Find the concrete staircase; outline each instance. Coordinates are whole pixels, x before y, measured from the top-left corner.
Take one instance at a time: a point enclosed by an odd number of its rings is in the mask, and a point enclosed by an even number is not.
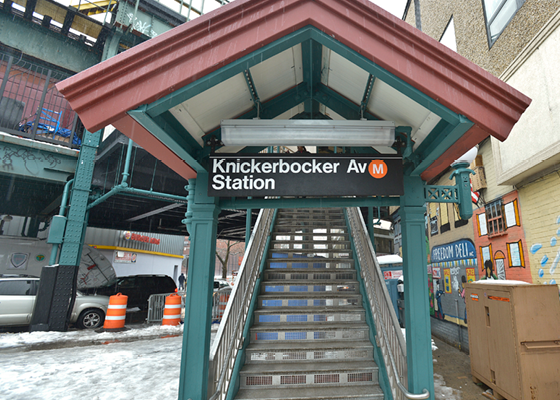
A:
[[[345,219],[341,209],[297,209],[291,210],[279,210],[274,230],[251,332],[251,342],[247,348],[245,365],[240,372],[240,386],[236,400],[262,399],[302,400],[315,399],[333,400],[352,399],[385,399],[378,383],[378,368],[373,359],[373,347],[369,340],[369,329],[366,321]]]

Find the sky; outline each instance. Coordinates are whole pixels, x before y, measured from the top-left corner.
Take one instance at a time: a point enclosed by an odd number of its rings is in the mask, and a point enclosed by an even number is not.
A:
[[[109,400],[176,400],[178,395],[183,327],[137,325],[125,332],[112,332],[98,333],[86,330],[63,332],[0,333],[0,391],[2,400]],[[460,391],[446,386],[444,379],[438,375],[434,375],[436,400],[461,400]],[[51,349],[33,350],[38,344]],[[218,325],[213,325],[212,340],[215,334]],[[438,348],[432,343],[432,351]],[[71,342],[74,347],[68,347]]]

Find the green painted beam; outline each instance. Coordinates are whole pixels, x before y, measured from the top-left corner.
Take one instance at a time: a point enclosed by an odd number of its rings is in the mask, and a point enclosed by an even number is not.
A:
[[[128,111],[128,114],[136,121],[151,133],[159,140],[179,156],[192,168],[198,173],[206,170],[204,168],[188,151],[190,147],[187,141],[183,138],[170,130],[166,131],[162,126],[157,123],[142,109]],[[169,125],[163,125],[165,126],[169,128]]]
[[[422,142],[427,144],[420,147],[412,153],[411,159],[415,164],[415,168],[408,174],[411,176],[420,176],[433,162],[447,151],[451,145],[461,138],[475,123],[460,115],[460,121],[455,125],[448,125],[444,130],[433,135],[431,134]]]
[[[151,116],[156,116],[166,111],[216,85],[282,52],[310,38],[312,27],[305,27],[257,50],[199,79],[148,105],[146,112]]]
[[[66,183],[69,176],[75,173],[79,152],[75,150],[64,148],[60,146],[51,145],[40,142],[23,139],[16,136],[8,135],[0,135],[0,157],[3,161],[3,172],[22,177],[60,183],[62,186]]]
[[[325,33],[315,28],[311,28],[311,38],[363,69],[369,73],[392,87],[447,121],[451,123],[455,123],[459,122],[459,116],[454,112],[406,82],[387,71],[362,55],[344,45]]]
[[[307,40],[301,43],[302,53],[302,59],[303,81],[307,83],[310,91],[310,95],[304,102],[304,108],[306,112],[313,114],[319,112],[319,104],[315,98],[315,94],[316,88],[321,82],[322,45],[312,40]]]
[[[95,162],[95,158],[102,134],[102,130],[92,133],[86,130],[84,136],[72,189],[70,201],[71,205],[68,212],[66,227],[64,234],[64,238],[60,253],[59,265],[79,266],[80,262],[82,251],[84,233],[87,226],[87,204],[91,188],[91,184]]]
[[[348,120],[360,120],[361,116],[360,104],[356,104],[325,85],[321,84],[316,87],[316,100],[323,104]],[[371,120],[378,120],[378,118],[372,114],[366,111],[364,114],[364,118]]]
[[[203,172],[198,175],[197,179],[189,179],[188,194],[188,206],[186,223],[191,243],[186,295],[182,353],[180,366],[179,399],[208,399],[209,354],[211,335],[211,319],[213,286],[218,217],[220,210],[216,203],[216,199],[206,197],[207,185],[207,174]]]
[[[101,54],[93,51],[91,47],[85,44],[62,35],[51,30],[24,19],[15,17],[10,13],[0,12],[0,42],[4,44],[36,58],[58,66],[71,71],[79,72],[99,63],[101,60]],[[56,3],[49,3],[56,8]],[[66,7],[61,7],[61,12]]]
[[[272,209],[283,208],[315,208],[338,207],[356,207],[379,206],[395,206],[399,205],[399,197],[362,197],[358,198],[305,198],[301,199],[291,198],[264,199],[260,198],[254,199],[230,198],[220,198],[220,207],[223,209],[251,209],[268,208]]]
[[[400,198],[401,202],[400,207],[403,253],[403,272],[405,284],[405,315],[407,358],[408,380],[408,389],[410,393],[421,394],[425,388],[430,392],[430,400],[434,399],[433,360],[431,345],[431,333],[428,292],[428,286],[425,223],[424,183],[420,177],[414,177],[404,176],[405,195]]]
[[[191,154],[199,152],[202,150],[202,147],[185,128],[182,124],[178,122],[174,115],[171,112],[167,111],[153,118],[154,122],[161,126],[167,133],[168,130],[171,135],[179,140],[183,143],[185,143],[185,148]]]

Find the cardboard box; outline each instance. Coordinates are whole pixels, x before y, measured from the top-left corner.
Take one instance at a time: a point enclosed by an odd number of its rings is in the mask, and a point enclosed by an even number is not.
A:
[[[479,190],[487,188],[487,184],[484,167],[480,166],[477,166],[473,168],[475,175],[471,175],[471,177],[472,187],[473,191],[479,191]]]

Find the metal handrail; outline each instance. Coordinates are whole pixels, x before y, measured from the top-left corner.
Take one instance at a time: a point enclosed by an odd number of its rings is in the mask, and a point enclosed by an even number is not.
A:
[[[407,383],[407,368],[405,340],[401,329],[385,283],[381,269],[378,262],[361,213],[358,208],[346,208],[348,218],[363,281],[376,328],[382,333],[382,337],[376,336],[386,367],[390,364],[391,368],[386,368],[394,400],[408,399],[417,400],[429,399],[430,392],[424,388],[422,394],[411,394],[406,387]],[[387,334],[389,329],[391,335]]]
[[[225,399],[232,376],[233,368],[237,354],[243,345],[243,332],[249,313],[252,297],[259,274],[261,261],[265,251],[267,240],[270,234],[270,229],[274,216],[274,209],[265,209],[260,212],[250,239],[231,294],[210,352],[209,385],[208,393],[212,394],[210,400]]]

